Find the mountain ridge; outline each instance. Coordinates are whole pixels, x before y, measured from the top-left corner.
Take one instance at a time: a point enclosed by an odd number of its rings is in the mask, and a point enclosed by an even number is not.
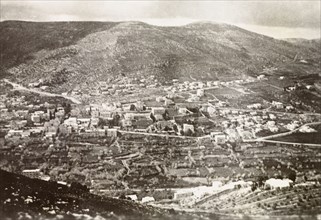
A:
[[[295,44],[255,33],[229,24],[200,22],[177,27],[168,27],[155,26],[142,22],[127,22],[110,23],[100,22],[72,22],[51,24],[37,23],[39,29],[43,32],[48,29],[52,31],[44,36],[37,34],[29,34],[31,41],[22,46],[17,45],[16,54],[20,55],[19,48],[28,59],[21,58],[21,62],[5,64],[4,71],[20,81],[27,83],[36,81],[42,78],[56,78],[62,70],[66,70],[65,81],[58,85],[65,91],[78,85],[85,87],[96,87],[95,82],[100,81],[113,82],[125,77],[142,79],[154,76],[162,83],[167,82],[172,79],[190,80],[195,78],[199,80],[222,80],[230,78],[239,78],[258,75],[267,66],[273,66],[281,69],[292,68],[294,57],[310,60],[309,69],[299,67],[298,74],[314,74],[321,69],[318,64],[320,55],[320,48],[314,48],[308,45]],[[0,58],[5,62],[15,55],[8,54],[6,49]],[[5,36],[0,38],[0,45],[11,42]],[[40,46],[33,41],[35,36],[40,38]],[[0,23],[1,34],[8,35],[13,33],[5,33]],[[63,33],[58,40],[54,38],[61,32]],[[47,41],[52,42],[53,46],[46,45]],[[31,47],[28,53],[25,47]],[[20,30],[16,30],[21,36]],[[58,31],[57,27],[62,27]]]

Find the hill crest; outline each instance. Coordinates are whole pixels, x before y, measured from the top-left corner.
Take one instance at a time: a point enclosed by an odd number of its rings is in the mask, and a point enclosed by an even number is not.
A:
[[[293,58],[298,54],[304,59],[310,59],[312,64],[309,70],[304,74],[319,71],[318,60],[321,51],[306,45],[299,45],[275,39],[239,28],[232,25],[217,23],[199,22],[177,27],[167,27],[155,26],[140,22],[135,21],[131,22],[82,22],[36,23],[10,22],[0,23],[0,42],[1,46],[5,45],[1,58],[7,71],[19,81],[27,83],[36,81],[40,79],[50,79],[59,77],[62,70],[66,71],[64,83],[58,83],[61,90],[66,91],[78,85],[91,88],[96,86],[95,81],[107,81],[111,82],[119,80],[124,77],[142,79],[153,76],[162,83],[175,78],[186,80],[196,79],[203,80],[238,78],[259,74],[266,65],[272,65],[278,68],[293,64]],[[20,40],[16,38],[10,39],[12,35],[20,36]],[[34,32],[29,33],[30,26]],[[23,26],[22,30],[16,27]]]

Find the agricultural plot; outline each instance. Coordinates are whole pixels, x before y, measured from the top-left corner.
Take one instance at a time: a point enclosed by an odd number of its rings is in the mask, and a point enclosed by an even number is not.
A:
[[[206,90],[206,94],[211,94],[218,98],[221,101],[228,101],[228,99],[236,98],[242,96],[243,94],[236,90],[231,88],[226,87],[222,87],[224,88],[212,89]]]
[[[319,130],[319,131],[311,133],[302,133],[298,132],[285,136],[284,136],[277,138],[271,139],[273,140],[285,142],[294,143],[301,143],[316,144],[320,144],[321,142],[321,130]]]
[[[246,210],[246,214],[257,215],[266,214],[277,215],[298,214],[296,215],[306,214],[315,215],[321,207],[320,195],[321,197],[321,188],[317,185],[312,185],[310,186],[296,186],[292,188],[286,188],[274,190],[257,190],[253,192],[248,188],[237,189],[223,193],[216,197],[202,204],[198,205],[198,209],[203,209],[216,210],[216,212],[225,213],[242,213]]]

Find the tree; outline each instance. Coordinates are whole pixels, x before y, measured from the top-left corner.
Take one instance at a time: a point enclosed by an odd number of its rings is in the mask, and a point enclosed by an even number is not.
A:
[[[70,189],[75,192],[80,193],[84,193],[89,192],[89,190],[86,185],[83,185],[77,182],[72,182],[70,186]]]
[[[269,178],[266,176],[258,176],[257,179],[257,183],[259,187],[261,187],[265,184],[263,183]]]
[[[71,109],[71,104],[69,103],[68,102],[64,109],[65,110],[65,114],[69,114],[72,108]]]
[[[193,134],[192,130],[190,129],[188,129],[185,133],[186,136],[192,136]]]
[[[154,115],[151,113],[150,116],[151,120],[152,119],[154,123],[157,121]]]
[[[26,127],[33,127],[34,125],[33,120],[32,122],[31,117],[27,117],[27,122]]]
[[[21,96],[21,92],[17,90],[14,90],[12,94],[14,96]]]
[[[162,114],[162,115],[165,121],[166,120],[170,120],[169,114],[167,110]]]
[[[251,190],[254,191],[257,189],[258,184],[255,182],[254,182],[251,187]]]
[[[135,111],[136,110],[136,106],[133,104],[131,104],[130,107],[130,111]]]
[[[293,181],[294,183],[296,179],[296,173],[294,172],[290,172],[292,173],[289,173],[287,178]]]
[[[50,110],[49,113],[49,120],[54,119],[54,116]]]
[[[99,118],[98,125],[98,127],[103,128],[101,127],[108,126],[108,120],[105,120],[101,118]]]
[[[113,124],[114,126],[118,126],[120,122],[120,116],[117,112],[113,117]]]
[[[178,128],[176,124],[173,125],[173,130],[176,132],[178,132]]]
[[[162,130],[167,131],[171,131],[171,128],[170,128],[166,125],[164,129]]]

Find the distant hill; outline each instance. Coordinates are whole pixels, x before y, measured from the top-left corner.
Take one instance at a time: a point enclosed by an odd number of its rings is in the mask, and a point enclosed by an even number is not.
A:
[[[303,45],[275,39],[239,28],[228,24],[202,22],[176,27],[166,27],[154,26],[140,22],[122,22],[118,23],[104,22],[68,22],[38,23],[14,21],[0,22],[0,38],[2,70],[2,75],[10,76],[16,80],[26,83],[36,81],[41,78],[50,80],[52,85],[67,90],[76,86],[95,87],[97,81],[103,81],[114,82],[125,77],[132,79],[147,79],[154,75],[161,83],[176,78],[183,80],[205,80],[239,78],[249,75],[256,76],[263,70],[264,66],[272,66],[284,69],[290,68],[291,72],[296,71],[300,74],[314,74],[320,71],[320,48],[314,48],[308,45]],[[293,68],[293,58],[298,55],[303,58],[309,60],[310,66],[303,69]],[[64,80],[54,80],[58,78]]]
[[[285,39],[282,40],[284,40],[291,43],[296,45],[299,46],[307,47],[311,49],[313,51],[319,51],[320,53],[321,47],[321,39],[313,39],[309,40],[301,38],[289,38]]]
[[[158,210],[149,206],[144,206],[138,203],[126,200],[122,200],[97,196],[89,193],[87,189],[79,184],[75,184],[70,187],[52,182],[48,182],[36,179],[31,179],[24,176],[15,174],[0,170],[0,219],[20,219],[35,219],[47,219],[57,216],[61,217],[56,219],[78,219],[82,216],[80,219],[91,219],[87,216],[97,217],[98,216],[110,219],[148,219],[155,218],[160,219],[164,218],[163,214]]]

